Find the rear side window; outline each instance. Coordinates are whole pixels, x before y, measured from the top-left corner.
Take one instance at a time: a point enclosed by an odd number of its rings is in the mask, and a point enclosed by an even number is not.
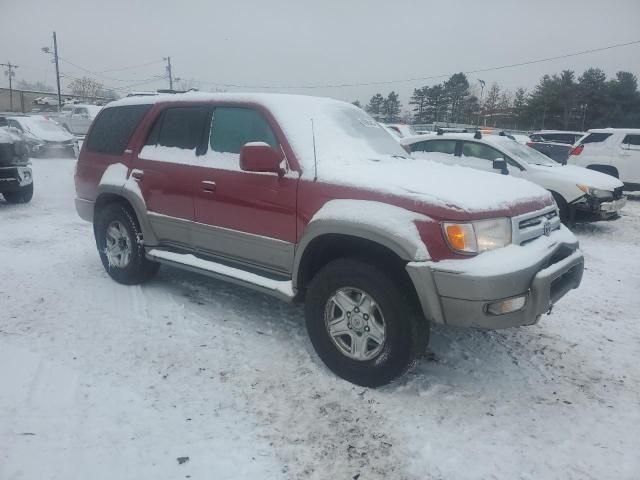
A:
[[[581,144],[596,143],[600,143],[604,141],[612,135],[611,133],[589,133],[581,142]]]
[[[640,146],[640,135],[626,135],[624,138],[622,143],[626,145],[639,146]]]
[[[505,155],[493,148],[483,144],[468,142],[463,143],[462,156],[467,157],[473,157],[491,161],[501,158],[505,158]]]
[[[156,124],[152,130],[146,143],[170,147],[192,150],[199,146],[202,140],[208,112],[208,107],[202,106],[195,106],[193,107],[178,107],[170,108],[164,111],[162,117]]]
[[[95,121],[87,140],[87,149],[92,152],[113,155],[122,155],[131,137],[141,120],[151,108],[151,105],[131,105],[127,106],[104,108]]]
[[[428,141],[420,142],[416,144],[412,145],[411,150],[414,151],[430,152],[439,153],[449,154],[453,155],[455,151],[456,141],[452,140],[436,140],[432,141]]]
[[[546,142],[547,141],[559,143],[572,144],[575,142],[575,137],[573,134],[553,133],[551,134],[543,134],[542,136]]]
[[[267,121],[261,113],[255,110],[247,108],[231,107],[217,107],[214,111],[211,127],[210,142],[211,149],[216,152],[239,153],[242,147],[249,142],[264,142],[277,149],[278,145],[277,139]]]

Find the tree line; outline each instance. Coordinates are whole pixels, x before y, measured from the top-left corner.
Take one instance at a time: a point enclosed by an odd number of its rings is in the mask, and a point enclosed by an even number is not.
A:
[[[558,74],[544,75],[531,91],[519,87],[512,92],[495,83],[487,86],[481,81],[472,89],[468,79],[464,73],[456,73],[442,83],[415,89],[409,100],[409,110],[404,113],[397,93],[393,91],[385,97],[379,93],[373,95],[364,109],[379,121],[390,123],[402,121],[415,124],[452,123],[487,126],[509,129],[531,130],[544,129],[581,130],[606,127],[640,128],[640,94],[636,77],[631,72],[619,71],[613,78],[607,79],[605,72],[598,68],[588,68],[578,78],[573,70],[564,70]]]

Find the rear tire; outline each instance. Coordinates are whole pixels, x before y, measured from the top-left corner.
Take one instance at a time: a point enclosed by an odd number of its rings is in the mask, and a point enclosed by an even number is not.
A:
[[[137,219],[131,209],[119,203],[112,203],[103,208],[97,215],[95,226],[96,243],[103,266],[110,276],[119,283],[129,285],[139,284],[148,281],[157,274],[160,264],[147,259],[142,241],[142,233]]]
[[[19,190],[12,192],[8,192],[2,193],[8,203],[14,204],[25,203],[30,202],[33,196],[34,190],[33,182],[28,185],[19,188]]]
[[[378,267],[364,261],[350,258],[341,258],[328,263],[315,276],[309,285],[306,297],[305,314],[308,334],[316,352],[329,369],[339,376],[353,383],[367,387],[375,387],[387,384],[404,373],[424,351],[428,340],[429,324],[419,312],[415,300],[402,288],[403,284]]]

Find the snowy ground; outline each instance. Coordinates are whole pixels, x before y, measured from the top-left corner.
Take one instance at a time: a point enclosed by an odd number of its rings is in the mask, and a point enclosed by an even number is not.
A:
[[[260,294],[165,267],[156,280],[142,287],[122,287],[106,277],[96,252],[90,225],[77,218],[73,205],[73,159],[34,160],[36,195],[29,205],[12,206],[0,201],[0,479],[244,479],[249,478],[362,479],[639,479],[640,473],[640,198],[630,201],[620,220],[576,226],[588,265],[581,289],[572,292],[535,327],[489,332],[434,328],[428,356],[401,381],[376,391],[356,387],[336,378],[318,361],[306,337],[301,310]]]

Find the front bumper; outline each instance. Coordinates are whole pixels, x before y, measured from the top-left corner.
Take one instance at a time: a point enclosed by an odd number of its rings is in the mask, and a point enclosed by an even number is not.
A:
[[[437,262],[412,262],[407,265],[407,270],[414,284],[425,315],[434,322],[463,327],[489,328],[493,329],[529,325],[533,324],[570,290],[578,287],[581,281],[584,267],[584,259],[576,241],[561,231],[557,231],[549,237],[543,237],[524,246],[513,245],[504,249],[488,252],[472,259]],[[525,296],[524,306],[518,310],[500,315],[492,314],[487,310],[490,304],[511,298]],[[474,263],[466,266],[465,261]]]
[[[11,192],[19,190],[20,188],[28,185],[33,182],[32,171],[29,166],[14,166],[10,167],[0,167],[0,192]]]
[[[620,210],[626,205],[627,199],[625,196],[608,201],[601,201],[597,198],[584,196],[579,201],[574,204],[577,210],[589,213],[601,218],[608,218],[617,215]]]

